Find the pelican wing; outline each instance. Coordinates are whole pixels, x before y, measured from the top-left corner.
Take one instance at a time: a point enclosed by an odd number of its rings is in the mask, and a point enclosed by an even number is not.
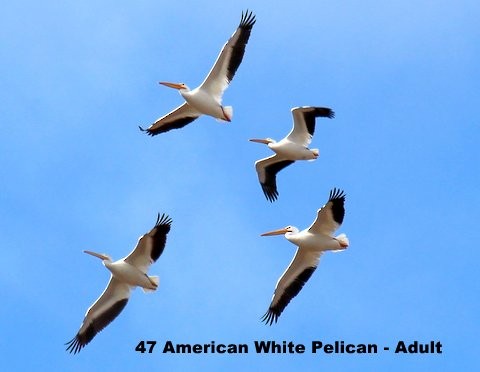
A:
[[[292,112],[294,124],[292,129],[286,138],[300,145],[307,147],[311,142],[315,129],[315,125],[316,117],[324,117],[333,118],[335,115],[333,111],[329,108],[321,107],[296,107],[291,110]]]
[[[111,276],[110,280],[106,288],[101,295],[87,311],[82,324],[76,336],[65,345],[69,345],[66,350],[70,352],[76,354],[95,337],[95,335],[101,331],[115,319],[121,312],[126,305],[130,296],[130,286],[124,283],[119,281]]]
[[[164,214],[158,214],[155,226],[147,233],[140,238],[135,248],[128,256],[124,258],[124,261],[136,267],[146,274],[150,265],[158,259],[163,252],[166,243],[167,235],[170,230],[172,221],[168,215]]]
[[[266,198],[271,202],[275,201],[278,196],[276,181],[276,177],[277,173],[286,167],[294,163],[294,161],[285,159],[280,157],[280,156],[276,154],[269,157],[256,161],[255,165],[258,176],[259,181]]]
[[[345,195],[344,191],[335,188],[330,191],[329,200],[323,207],[318,210],[316,219],[308,230],[313,233],[318,233],[332,236],[335,231],[342,224],[345,212],[344,206],[345,200]]]
[[[252,12],[242,13],[240,24],[236,30],[223,47],[215,63],[207,76],[199,88],[207,91],[220,101],[224,91],[233,78],[238,68],[242,61],[252,28],[256,21]]]
[[[321,252],[316,252],[308,251],[298,248],[294,257],[290,264],[277,283],[271,303],[268,310],[262,318],[262,320],[267,324],[272,325],[273,322],[277,322],[278,318],[289,303],[300,291],[311,276],[317,267]]]
[[[185,102],[185,103],[175,109],[174,110],[158,119],[146,129],[139,127],[143,131],[152,136],[169,131],[169,130],[182,128],[193,121],[202,115]]]

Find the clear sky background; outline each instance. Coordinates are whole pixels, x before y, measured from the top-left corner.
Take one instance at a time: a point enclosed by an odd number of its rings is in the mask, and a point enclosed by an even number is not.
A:
[[[0,225],[1,251],[0,364],[3,369],[82,371],[131,370],[238,370],[267,368],[281,370],[470,370],[478,364],[479,304],[479,215],[480,63],[480,3],[476,1],[277,1],[273,2],[181,1],[19,1],[3,3],[0,13],[0,133],[1,139]],[[153,225],[158,211],[168,213],[174,221],[164,253],[149,272],[162,278],[158,292],[147,295],[137,288],[123,313],[76,356],[65,353],[64,343],[76,335],[86,310],[104,289],[110,275],[100,261],[81,252],[85,249],[108,253],[115,259],[124,257]],[[352,245],[345,252],[324,254],[316,272],[273,327],[259,321],[268,307],[277,280],[292,258],[296,248],[282,237],[259,237],[262,232],[292,224],[302,229],[310,225],[334,186],[347,192],[345,220],[339,232],[346,232]],[[234,121],[225,125],[205,116],[184,128],[151,138],[139,131],[138,125],[145,126],[183,102],[178,92],[158,85],[158,81],[182,81],[195,88],[205,77],[224,43],[237,27],[243,9],[251,9],[258,16],[242,64],[224,97],[224,104],[234,106]],[[271,153],[267,147],[247,141],[255,137],[283,138],[291,128],[291,107],[304,105],[329,106],[337,112],[335,120],[319,119],[312,145],[320,149],[319,160],[294,164],[278,174],[279,200],[271,205],[262,194],[253,163]],[[169,355],[160,353],[166,340],[178,343],[247,343],[250,347],[249,355]],[[377,343],[380,349],[377,355],[311,354],[308,345],[317,339],[324,342]],[[257,355],[252,345],[255,340],[291,341],[307,345],[307,353],[299,355]],[[442,355],[399,355],[381,350],[385,345],[393,349],[399,340],[443,343]],[[157,340],[153,354],[141,354],[133,350],[140,340]]]

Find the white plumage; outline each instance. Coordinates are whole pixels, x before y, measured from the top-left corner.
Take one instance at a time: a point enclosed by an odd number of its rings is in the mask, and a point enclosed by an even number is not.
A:
[[[112,273],[108,285],[101,295],[87,311],[81,326],[75,337],[67,343],[67,351],[77,353],[93,339],[97,333],[103,329],[117,317],[126,305],[129,299],[132,289],[138,286],[143,288],[147,292],[156,290],[159,284],[159,276],[148,276],[147,272],[152,263],[156,261],[163,252],[166,242],[167,235],[170,230],[172,220],[166,214],[158,215],[156,224],[151,230],[140,238],[135,248],[129,255],[113,263],[109,256],[89,251],[83,251],[101,259],[105,267]]]
[[[259,181],[266,198],[272,202],[276,200],[278,196],[276,180],[276,176],[279,171],[299,160],[315,160],[319,155],[319,149],[309,149],[308,146],[311,142],[315,129],[315,117],[323,117],[334,118],[334,113],[330,108],[320,107],[296,107],[291,110],[294,122],[291,130],[287,136],[278,142],[270,138],[262,139],[250,139],[250,141],[260,143],[267,144],[270,149],[275,152],[275,155],[256,161],[255,166]]]
[[[246,45],[249,39],[252,28],[256,21],[252,12],[248,12],[242,14],[241,20],[237,29],[223,47],[217,59],[209,73],[201,85],[191,91],[184,83],[180,83],[160,82],[164,85],[178,90],[186,102],[167,114],[158,119],[146,129],[140,128],[142,130],[153,136],[174,129],[181,128],[190,123],[202,115],[208,115],[213,117],[222,121],[231,122],[233,115],[233,110],[231,106],[222,106],[222,97],[224,92],[233,78],[243,58]]]
[[[345,211],[344,209],[345,195],[343,191],[334,188],[330,193],[328,202],[321,208],[317,212],[317,217],[310,227],[302,231],[293,226],[288,226],[282,229],[275,230],[262,234],[262,236],[268,236],[284,234],[286,239],[298,247],[293,259],[288,267],[277,282],[272,300],[268,310],[262,319],[268,324],[275,322],[291,300],[297,295],[311,276],[317,267],[320,257],[324,251],[337,251],[346,249],[349,244],[348,239],[344,233],[334,237],[334,232],[339,228],[343,221]]]

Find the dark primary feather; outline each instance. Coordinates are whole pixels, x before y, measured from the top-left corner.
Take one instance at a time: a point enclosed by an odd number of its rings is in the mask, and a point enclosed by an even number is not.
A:
[[[256,21],[255,16],[252,12],[247,10],[244,14],[242,11],[242,15],[240,23],[238,27],[239,35],[236,43],[232,45],[232,52],[230,60],[228,65],[227,72],[227,78],[229,83],[232,80],[238,68],[242,61],[245,52],[245,48],[250,36],[252,28]]]
[[[164,213],[162,215],[158,214],[156,223],[153,229],[148,233],[153,239],[153,246],[151,254],[152,261],[156,261],[160,256],[162,254],[166,244],[166,240],[168,232],[170,231],[172,220],[169,216]]]
[[[345,211],[344,207],[345,199],[346,196],[344,192],[345,191],[335,188],[334,189],[330,191],[329,200],[327,201],[332,203],[331,209],[333,217],[333,218],[338,224],[342,224],[344,217]]]
[[[113,306],[106,311],[100,314],[97,318],[93,319],[91,323],[84,332],[80,333],[80,332],[71,340],[64,345],[68,345],[66,351],[76,354],[94,338],[96,334],[100,332],[118,316],[127,304],[128,299],[122,299],[114,304]]]
[[[147,132],[148,135],[153,136],[157,135],[161,133],[164,133],[173,129],[178,129],[183,127],[192,122],[198,118],[198,116],[192,117],[193,116],[189,116],[181,118],[180,118],[176,120],[169,123],[166,123],[159,127],[154,129],[150,129],[150,128],[145,129],[140,126],[139,127],[141,131],[146,132]],[[151,125],[151,127],[155,125],[155,123]]]
[[[262,189],[267,199],[271,202],[275,201],[279,194],[277,190],[276,181],[276,174],[283,169],[288,166],[295,162],[291,160],[285,160],[283,161],[277,162],[269,165],[265,167],[265,182],[261,183]]]
[[[336,117],[334,111],[329,108],[323,107],[314,107],[313,110],[309,111],[304,111],[303,114],[305,121],[307,129],[310,135],[314,136],[315,126],[315,118],[318,117],[325,117],[332,118]]]
[[[277,322],[278,318],[288,304],[300,291],[316,269],[316,267],[307,267],[303,272],[299,274],[291,284],[286,288],[285,288],[284,292],[280,298],[275,304],[271,304],[268,310],[265,314],[261,319],[263,321],[267,324],[270,325]]]

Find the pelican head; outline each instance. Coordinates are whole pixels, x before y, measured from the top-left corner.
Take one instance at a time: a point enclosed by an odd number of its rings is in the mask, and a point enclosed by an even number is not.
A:
[[[179,90],[179,91],[184,90],[188,91],[189,89],[187,85],[183,83],[162,82],[161,82],[159,82],[159,84],[172,88]]]
[[[264,138],[266,139],[249,139],[249,141],[258,143],[267,144],[267,145],[271,143],[275,143],[276,141],[274,139],[268,138]]]
[[[112,261],[111,257],[105,254],[102,254],[86,250],[83,252],[96,257],[102,259],[102,261]]]
[[[294,227],[289,225],[284,228],[279,229],[271,231],[261,234],[261,236],[271,236],[298,232],[298,229]]]

